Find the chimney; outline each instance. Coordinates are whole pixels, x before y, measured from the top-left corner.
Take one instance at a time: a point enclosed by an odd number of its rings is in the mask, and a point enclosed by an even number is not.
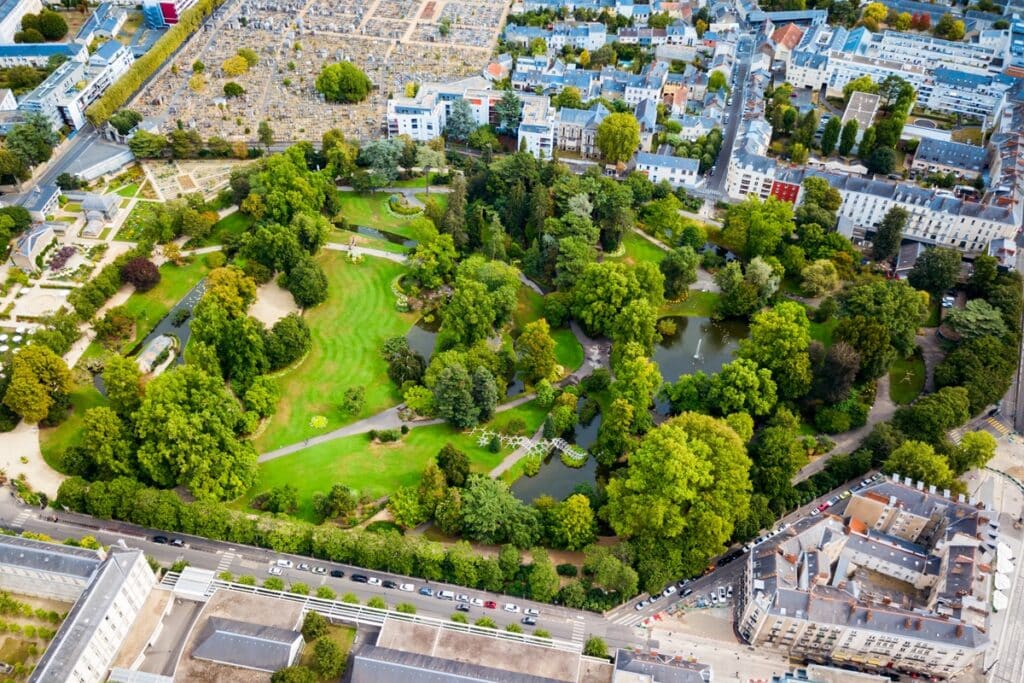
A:
[[[873,618],[873,614],[871,610],[868,608],[865,612],[865,617],[864,617],[866,622],[871,622]]]
[[[964,632],[964,628],[962,624],[958,624],[956,628],[956,637],[959,638],[963,637]]]

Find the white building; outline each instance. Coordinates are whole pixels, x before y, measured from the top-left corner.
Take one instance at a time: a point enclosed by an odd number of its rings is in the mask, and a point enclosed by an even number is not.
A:
[[[491,88],[491,83],[483,77],[475,76],[450,83],[426,83],[421,86],[415,97],[394,97],[388,100],[387,108],[388,136],[408,135],[415,141],[428,141],[443,135],[453,102],[461,98],[469,102],[475,123],[479,126],[493,123],[494,107],[501,98],[502,92]]]
[[[699,185],[699,161],[695,159],[677,157],[668,155],[639,152],[636,156],[636,171],[646,174],[649,179],[655,183],[666,181],[674,187],[681,187],[693,188]]]
[[[25,14],[38,14],[42,8],[41,0],[3,0],[0,4],[0,43],[7,44],[14,44],[14,34],[21,31],[21,21]]]
[[[40,113],[48,118],[56,129],[66,126],[77,130],[86,124],[85,111],[94,102],[122,75],[130,68],[134,61],[131,49],[115,40],[105,42],[86,62],[74,60],[63,63],[55,70],[31,93],[19,103],[19,111]]]
[[[554,153],[556,133],[556,113],[552,107],[548,98],[540,96],[523,97],[523,107],[522,118],[518,131],[518,149],[526,151],[535,156],[542,159],[550,159]]]
[[[99,683],[105,680],[114,657],[132,628],[155,583],[155,576],[142,550],[113,549],[93,576],[32,673],[28,683]]]

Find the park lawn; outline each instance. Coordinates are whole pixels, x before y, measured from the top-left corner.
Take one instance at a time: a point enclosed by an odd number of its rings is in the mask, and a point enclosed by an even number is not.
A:
[[[543,296],[524,284],[519,289],[517,306],[513,316],[513,325],[518,335],[528,323],[538,320],[543,317],[544,298]]]
[[[127,198],[132,198],[138,193],[139,189],[139,185],[136,183],[132,183],[119,188],[116,192],[119,196]]]
[[[901,405],[905,405],[914,401],[924,388],[926,370],[923,359],[918,351],[906,359],[897,359],[890,368],[890,383],[889,394],[894,403]]]
[[[691,289],[687,298],[683,301],[666,303],[659,312],[663,316],[684,316],[710,318],[714,312],[720,296],[717,292],[705,292]]]
[[[215,223],[210,233],[206,238],[199,240],[194,244],[190,241],[187,247],[205,246],[223,244],[230,237],[240,235],[248,230],[255,223],[253,216],[237,211],[226,216]]]
[[[421,175],[416,177],[404,180],[398,180],[390,184],[392,187],[411,188],[426,188],[428,175]],[[436,172],[431,172],[429,176],[431,180],[437,175]]]
[[[486,446],[479,446],[468,431],[462,432],[445,423],[414,428],[398,442],[383,444],[371,443],[368,434],[359,434],[312,446],[292,454],[260,464],[256,483],[240,504],[247,505],[255,495],[277,486],[291,484],[298,489],[299,505],[295,515],[316,522],[312,507],[313,493],[325,491],[334,483],[342,483],[364,495],[375,498],[387,495],[400,487],[417,485],[427,463],[449,442],[468,454],[473,472],[486,473],[499,464],[504,456],[512,452],[512,448],[502,448],[499,453],[491,453]],[[532,401],[497,415],[489,424],[496,429],[502,429],[511,419],[520,418],[526,423],[525,434],[533,435],[543,421],[547,411]]]
[[[202,258],[196,258],[182,267],[167,263],[160,267],[161,281],[152,289],[145,293],[134,292],[123,305],[136,322],[135,338],[124,345],[125,350],[132,348],[136,342],[144,338],[175,305],[205,276],[209,269]]]
[[[624,252],[621,256],[609,257],[610,260],[620,260],[628,264],[632,265],[642,261],[648,261],[659,265],[667,254],[665,250],[631,230],[624,237],[622,241]]]
[[[138,239],[141,235],[142,230],[146,224],[152,222],[157,202],[145,201],[139,200],[135,205],[130,213],[120,228],[118,237],[123,240],[133,240]]]
[[[298,365],[285,371],[279,380],[282,392],[278,410],[256,443],[261,452],[303,440],[316,432],[309,426],[310,418],[317,414],[326,417],[328,431],[355,420],[374,414],[399,402],[402,397],[386,375],[387,366],[380,354],[380,348],[385,338],[405,335],[415,320],[413,315],[398,313],[390,283],[403,272],[403,265],[368,256],[361,264],[353,264],[342,252],[324,251],[319,258],[328,279],[328,301],[304,313],[312,334],[312,349]],[[365,387],[365,406],[358,415],[343,414],[340,408],[345,390],[357,386]]]
[[[69,397],[72,406],[72,410],[67,419],[59,425],[55,427],[39,429],[40,448],[45,462],[55,470],[63,472],[61,457],[66,449],[79,443],[82,435],[83,414],[90,408],[107,405],[107,401],[96,389],[90,380],[74,387]]]
[[[425,192],[415,193],[415,197],[426,204],[428,200],[436,201],[442,209],[447,209],[448,201],[448,194],[444,193],[436,192],[429,194]]]
[[[386,192],[364,193],[342,191],[338,193],[342,214],[352,225],[363,225],[383,230],[399,233],[408,221],[416,216],[401,216],[391,212],[387,205],[390,194]]]
[[[827,348],[833,344],[833,334],[839,319],[834,317],[823,323],[814,321],[810,321],[809,326],[809,333],[812,340],[817,341]]]
[[[978,127],[968,127],[952,131],[951,135],[952,141],[966,143],[980,146],[982,143],[982,130]]]
[[[575,336],[569,328],[561,328],[552,331],[551,335],[555,342],[555,354],[557,363],[563,367],[566,374],[572,373],[582,365],[584,360],[584,349]]]
[[[359,246],[399,254],[406,254],[410,253],[411,249],[400,244],[368,235],[364,235],[346,230],[337,230],[331,235],[330,242],[347,245],[351,242]]]

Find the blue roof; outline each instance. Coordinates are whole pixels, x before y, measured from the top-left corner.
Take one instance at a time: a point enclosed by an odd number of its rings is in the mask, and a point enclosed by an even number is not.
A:
[[[636,156],[637,163],[647,165],[678,169],[687,172],[696,173],[699,169],[699,160],[695,159],[678,157],[669,155],[638,152]]]
[[[102,45],[93,55],[107,61],[112,59],[122,47],[121,43],[115,40],[109,40]]]
[[[850,31],[844,44],[842,50],[848,52],[855,52],[859,47],[866,34],[870,38],[870,32],[864,27],[862,26]]]
[[[76,55],[82,50],[83,46],[75,43],[38,43],[36,44],[22,44],[0,45],[0,58],[7,57],[48,57],[52,55],[63,54],[70,56]]]
[[[947,68],[948,67],[939,67],[934,70],[934,76],[937,82],[949,85],[955,85],[965,87],[976,87],[990,84],[992,80],[990,76],[980,75]]]

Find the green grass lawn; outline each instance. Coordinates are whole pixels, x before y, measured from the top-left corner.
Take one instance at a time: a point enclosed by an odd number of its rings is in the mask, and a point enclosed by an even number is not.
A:
[[[153,220],[155,211],[156,202],[142,201],[137,201],[131,212],[126,219],[120,228],[118,237],[123,240],[132,240],[137,239],[141,236],[141,232],[145,225]]]
[[[405,180],[398,180],[390,184],[392,187],[411,188],[426,188],[428,175],[421,175],[417,177]],[[429,177],[432,179],[438,174],[435,172],[431,172]]]
[[[584,359],[584,349],[569,328],[561,328],[552,331],[552,336],[555,342],[555,353],[558,364],[562,365],[567,374],[572,372],[579,368],[583,363]]]
[[[127,198],[134,197],[138,193],[139,189],[139,185],[136,183],[132,183],[119,188],[116,192],[119,196]]]
[[[346,662],[351,648],[354,642],[356,634],[356,628],[348,626],[332,624],[327,627],[326,633],[322,637],[335,642],[339,647]],[[313,642],[308,642],[302,652],[299,659],[295,664],[307,667],[314,671],[315,658]],[[322,682],[338,680],[338,677],[331,678],[319,677],[316,679]]]
[[[367,193],[345,192],[338,192],[342,215],[353,225],[364,225],[394,232],[399,232],[414,216],[401,216],[391,212],[387,206],[390,194],[386,192]]]
[[[367,258],[360,264],[352,264],[343,253],[326,251],[319,257],[328,278],[329,292],[328,301],[305,313],[313,336],[312,349],[298,366],[286,371],[281,378],[282,398],[277,412],[257,442],[258,450],[265,451],[302,440],[315,433],[308,423],[313,415],[324,415],[328,420],[327,430],[376,413],[399,402],[401,396],[386,376],[386,364],[380,355],[380,346],[386,338],[405,334],[414,322],[414,316],[397,312],[389,283],[403,271],[403,266],[383,259]],[[353,416],[343,414],[340,409],[345,389],[360,385],[365,387],[366,399],[363,412]]]
[[[688,297],[683,301],[666,303],[659,312],[664,316],[674,316],[711,317],[721,295],[715,292],[704,292],[691,289]]]
[[[106,405],[107,401],[95,388],[90,381],[76,386],[72,391],[70,395],[72,410],[67,419],[58,426],[51,428],[40,428],[39,433],[40,447],[44,459],[49,466],[59,471],[63,471],[61,457],[64,452],[68,447],[79,444],[81,437],[82,419],[84,412],[90,408]]]
[[[832,318],[823,323],[816,322],[812,320],[809,326],[809,332],[812,340],[818,341],[826,347],[832,346],[833,340],[833,334],[838,322],[838,318]]]
[[[328,241],[339,244],[348,245],[351,241],[357,245],[382,251],[401,254],[408,254],[413,250],[400,244],[396,244],[384,239],[352,232],[347,230],[335,230],[330,236]]]
[[[448,204],[448,194],[436,192],[435,193],[429,194],[425,192],[419,192],[414,194],[416,198],[425,203],[429,200],[436,201],[442,208],[446,209]]]
[[[399,487],[417,484],[425,466],[449,441],[469,455],[473,471],[484,473],[494,468],[512,449],[504,448],[498,453],[492,453],[485,447],[479,446],[468,432],[461,432],[446,424],[414,428],[398,442],[386,444],[372,444],[366,434],[355,435],[311,447],[261,464],[257,482],[239,505],[246,505],[256,495],[276,486],[291,484],[299,490],[299,505],[296,516],[313,521],[312,498],[314,493],[327,490],[333,483],[340,482],[364,494],[374,497],[385,496]],[[525,433],[532,435],[543,421],[547,411],[531,402],[495,416],[489,425],[501,431],[511,419],[520,418],[526,423]]]
[[[924,387],[926,371],[923,359],[919,353],[915,352],[909,359],[897,359],[890,369],[890,386],[889,390],[890,398],[896,403],[902,405],[909,404],[918,397]]]
[[[630,231],[624,237],[622,243],[624,247],[624,252],[621,256],[609,257],[609,260],[619,260],[629,264],[634,264],[643,261],[649,261],[658,264],[664,259],[667,252],[635,232]]]
[[[518,295],[518,301],[516,310],[513,315],[513,324],[515,329],[520,332],[527,324],[543,317],[543,307],[544,297],[528,287],[523,285],[519,288]]]
[[[178,266],[168,263],[160,267],[161,281],[155,288],[143,293],[133,293],[123,305],[136,321],[136,338],[126,343],[123,349],[128,350],[139,340],[143,339],[155,325],[209,272],[204,260],[200,257],[183,266]]]
[[[204,240],[190,241],[186,246],[190,248],[213,245],[224,244],[228,237],[242,234],[253,225],[254,219],[249,215],[237,211],[226,216],[215,223],[210,233]]]

